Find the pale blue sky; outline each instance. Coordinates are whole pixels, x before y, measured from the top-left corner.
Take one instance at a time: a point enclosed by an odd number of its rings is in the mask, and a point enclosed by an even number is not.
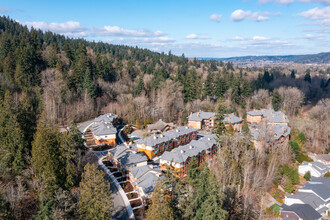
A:
[[[89,40],[102,41],[118,44],[136,45],[140,47],[166,53],[170,50],[175,54],[180,55],[184,52],[187,57],[222,57],[252,55],[274,55],[314,53],[330,51],[330,0],[195,0],[119,0],[115,1],[109,0],[96,1],[72,0],[41,1],[37,0],[1,0],[0,5],[0,14],[8,16],[24,24],[45,30],[49,30],[73,37],[82,37]]]

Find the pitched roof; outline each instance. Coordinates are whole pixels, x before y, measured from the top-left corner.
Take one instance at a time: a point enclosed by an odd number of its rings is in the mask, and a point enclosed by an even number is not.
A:
[[[121,163],[122,165],[127,166],[139,163],[148,161],[148,158],[142,153],[137,153],[130,151],[126,151],[126,152],[119,156],[119,158],[117,158]]]
[[[313,220],[320,219],[322,216],[309,205],[307,204],[294,204],[290,206],[284,204],[281,206],[282,210],[280,211],[287,211],[296,213],[299,217],[305,220]]]
[[[274,111],[273,109],[269,110],[267,109],[263,109],[261,110],[255,110],[247,112],[248,115],[255,116],[264,116],[267,121],[275,123],[289,123],[289,119],[288,118],[284,113],[279,111]]]
[[[305,204],[309,204],[312,208],[316,209],[317,208],[321,205],[324,204],[324,201],[314,194],[313,193],[303,192],[298,191],[298,192],[292,195],[287,193],[285,198],[298,199],[305,203]]]
[[[157,123],[147,125],[149,131],[150,130],[162,130],[167,126],[174,126],[173,123],[167,123],[163,121],[161,120],[163,119],[159,119],[159,121],[155,122]]]
[[[214,112],[209,112],[199,111],[201,112],[196,112],[191,114],[191,115],[187,117],[188,121],[200,121],[211,118],[211,117],[215,118],[216,113]]]
[[[249,125],[249,128],[252,139],[260,141],[262,138],[266,138],[267,140],[265,141],[269,141],[272,137],[273,138],[276,140],[280,139],[282,137],[286,137],[290,134],[291,130],[292,129],[288,126],[283,124],[273,124],[275,125],[267,124],[268,125],[262,124],[257,125]]]
[[[307,182],[304,187],[300,189],[299,190],[299,191],[304,192],[311,190],[312,191],[317,195],[323,199],[324,200],[328,200],[330,197],[330,188],[326,185],[320,182]]]
[[[161,134],[157,134],[150,136],[146,138],[137,140],[136,143],[140,144],[144,144],[146,146],[154,146],[158,144],[172,140],[174,140],[179,137],[197,131],[196,129],[188,127],[178,127],[178,128],[165,132]]]
[[[314,167],[313,168],[316,170],[322,175],[323,175],[329,171],[330,171],[330,168],[322,163],[318,161],[312,162],[303,161],[302,164],[302,165]]]
[[[106,124],[105,122],[94,122],[92,125],[92,131],[94,135],[108,135],[115,134],[117,133],[117,129],[110,123]]]
[[[244,120],[238,117],[233,114],[226,114],[225,113],[223,122],[233,124],[235,124],[243,122]]]
[[[159,178],[159,176],[154,173],[150,172],[148,172],[148,173],[140,178],[139,179],[137,183],[143,190],[146,194],[153,192],[156,185],[156,183]]]
[[[180,146],[176,148],[171,151],[167,151],[163,153],[160,157],[162,160],[171,161],[175,163],[181,163],[186,162],[187,158],[192,157],[197,155],[201,152],[205,150],[212,148],[212,146],[216,144],[216,135],[206,135],[198,140],[192,140],[189,144]]]
[[[78,129],[82,132],[83,132],[89,127],[93,124],[96,123],[100,122],[108,124],[112,124],[113,120],[119,117],[116,115],[111,113],[107,113],[102,115],[101,115],[95,118],[82,123],[78,125]]]
[[[138,179],[144,175],[148,172],[153,170],[150,166],[146,165],[147,166],[142,166],[131,168],[130,170],[133,176],[137,179]]]

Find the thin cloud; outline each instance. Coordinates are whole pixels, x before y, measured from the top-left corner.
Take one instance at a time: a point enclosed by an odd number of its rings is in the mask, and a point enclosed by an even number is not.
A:
[[[279,4],[289,4],[294,2],[294,0],[259,0],[259,3],[262,4],[270,3],[271,2]]]
[[[208,36],[199,35],[195,34],[189,34],[191,35],[187,35],[186,38],[187,39],[210,39],[210,37]]]
[[[245,11],[241,9],[237,9],[239,10],[235,10],[231,15],[231,20],[237,22],[242,21],[247,19],[250,20],[258,22],[270,20],[270,16],[276,16],[280,15],[280,12],[273,13],[269,12],[257,12]]]
[[[309,34],[307,34],[301,37],[301,38],[309,40],[325,40],[324,34],[315,35]]]
[[[117,26],[105,26],[102,28],[92,28],[91,31],[91,36],[109,36],[136,37],[155,37],[162,36],[166,35],[166,34],[160,31],[150,32],[152,31],[144,30],[134,30],[121,28]]]
[[[157,44],[162,45],[175,42],[175,39],[168,37],[164,36],[166,37],[145,38],[138,38],[140,37],[134,38],[124,38],[110,39],[106,39],[105,41],[110,43],[119,44],[125,44],[134,45],[134,46],[138,44],[148,44],[155,45]]]
[[[313,2],[327,5],[330,5],[330,0],[300,0],[300,2],[309,3]]]
[[[210,16],[210,20],[218,23],[222,20],[223,15],[219,14],[213,14]]]
[[[246,39],[244,37],[238,36],[234,36],[236,37],[229,38],[229,40],[234,41],[243,41]]]
[[[0,13],[3,13],[11,11],[11,9],[9,8],[5,8],[0,6]]]

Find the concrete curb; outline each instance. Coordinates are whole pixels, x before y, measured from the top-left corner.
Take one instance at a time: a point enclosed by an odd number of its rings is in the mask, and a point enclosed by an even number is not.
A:
[[[106,157],[101,157],[98,161],[98,163],[102,168],[107,175],[110,176],[110,177],[116,186],[119,191],[120,194],[124,202],[128,213],[129,219],[135,219],[135,218],[132,207],[131,206],[125,192],[123,190],[121,186],[118,182],[117,180],[107,168],[103,163],[102,160]]]

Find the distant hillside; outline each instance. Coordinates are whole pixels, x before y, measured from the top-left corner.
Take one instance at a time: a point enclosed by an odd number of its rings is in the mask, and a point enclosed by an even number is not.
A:
[[[245,56],[241,57],[219,58],[201,58],[207,60],[214,59],[214,60],[227,62],[229,61],[235,63],[245,64],[252,63],[268,62],[277,63],[285,63],[289,62],[307,64],[315,63],[319,64],[323,64],[330,63],[330,52],[326,52],[326,53],[313,54],[309,55],[297,55],[275,56]]]

